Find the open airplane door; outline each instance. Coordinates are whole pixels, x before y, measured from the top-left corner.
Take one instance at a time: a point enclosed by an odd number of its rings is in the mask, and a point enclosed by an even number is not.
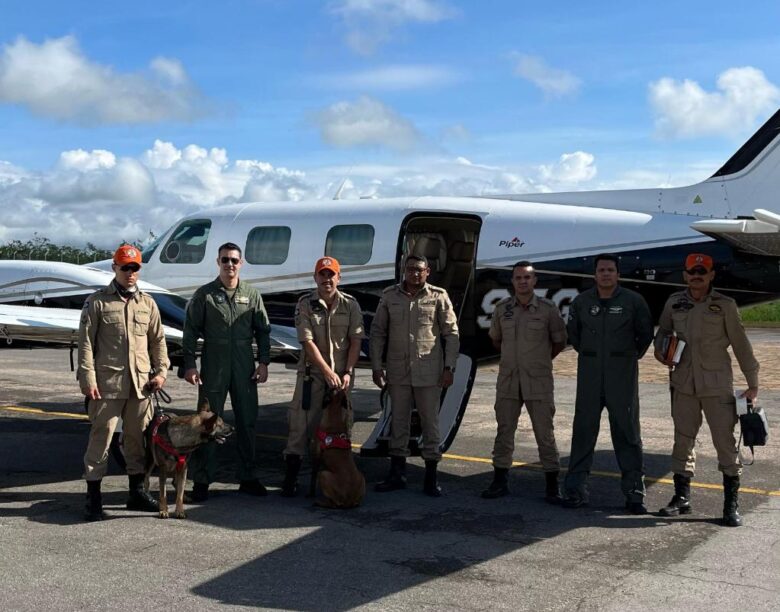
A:
[[[456,366],[453,385],[442,392],[439,413],[440,448],[443,453],[450,447],[456,435],[466,409],[476,374],[476,361],[473,357],[473,341],[476,329],[474,294],[478,239],[482,221],[478,216],[427,212],[412,213],[405,219],[400,231],[396,264],[396,278],[399,283],[403,275],[403,264],[408,254],[423,255],[428,259],[431,269],[429,283],[447,289],[458,319],[460,335],[460,353]],[[389,394],[383,392],[381,398],[382,412],[372,433],[361,448],[361,456],[388,456],[392,409]],[[422,434],[418,413],[413,409],[409,447],[412,456],[419,456],[422,443]]]

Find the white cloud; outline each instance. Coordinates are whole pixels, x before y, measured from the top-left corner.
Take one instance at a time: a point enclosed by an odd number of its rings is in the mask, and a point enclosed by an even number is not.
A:
[[[780,89],[769,81],[761,70],[751,67],[729,68],[718,76],[716,87],[718,91],[707,92],[694,80],[677,81],[666,76],[648,85],[650,101],[656,116],[656,131],[661,136],[675,138],[694,137],[708,135],[738,135],[754,128],[758,120],[775,109],[780,101]]]
[[[363,95],[354,102],[338,102],[316,114],[314,119],[320,130],[324,141],[336,147],[345,148],[363,146],[385,147],[402,151],[410,150],[422,142],[422,136],[412,123],[378,100]]]
[[[342,19],[347,29],[346,42],[356,52],[365,55],[371,54],[381,45],[389,41],[397,29],[408,23],[433,23],[452,18],[457,12],[445,2],[436,2],[432,0],[336,0],[330,4],[330,11]]]
[[[158,234],[182,216],[201,209],[243,201],[274,200],[296,200],[317,195],[303,172],[275,167],[268,162],[253,160],[230,161],[224,148],[207,149],[193,144],[179,149],[173,143],[156,140],[152,148],[142,153],[138,159],[117,157],[109,151],[99,150],[88,151],[78,150],[62,152],[54,168],[46,172],[30,172],[0,161],[0,208],[3,212],[0,228],[0,242],[16,239],[27,240],[36,232],[57,242],[82,245],[89,241],[100,246],[113,246],[120,240],[145,239],[151,230]]]
[[[391,65],[368,70],[350,73],[339,73],[318,77],[317,82],[329,87],[337,87],[341,90],[350,89],[365,91],[396,91],[417,89],[446,87],[455,83],[461,79],[460,75],[455,71],[445,66],[425,65]]]
[[[0,57],[0,102],[23,105],[36,115],[85,124],[132,124],[176,120],[191,120],[205,113],[205,101],[196,91],[178,60],[158,57],[151,62],[148,73],[120,73],[108,66],[95,63],[84,56],[76,40],[72,35],[35,44],[20,36],[14,43],[5,46]]]
[[[95,150],[88,152],[80,149],[61,152],[58,166],[65,170],[78,170],[82,172],[101,168],[105,169],[114,167],[116,164],[116,158],[114,154],[105,150]]]
[[[591,180],[596,176],[597,172],[594,155],[581,151],[562,154],[558,162],[552,165],[543,165],[539,167],[539,173],[542,181],[557,184],[574,185]]]
[[[515,61],[514,73],[536,85],[540,89],[549,97],[560,97],[576,93],[581,85],[581,80],[568,71],[549,66],[541,57],[516,53],[511,56]]]

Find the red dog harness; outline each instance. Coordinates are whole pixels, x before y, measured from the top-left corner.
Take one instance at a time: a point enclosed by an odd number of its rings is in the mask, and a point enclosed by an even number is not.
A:
[[[189,453],[181,454],[168,443],[158,432],[159,427],[171,418],[166,415],[162,414],[160,415],[156,415],[153,422],[152,437],[152,442],[161,448],[162,450],[176,458],[176,471],[182,471],[186,464]]]
[[[320,449],[325,450],[333,448],[342,449],[351,449],[351,440],[346,433],[328,433],[318,428],[316,431],[316,435],[320,442]]]

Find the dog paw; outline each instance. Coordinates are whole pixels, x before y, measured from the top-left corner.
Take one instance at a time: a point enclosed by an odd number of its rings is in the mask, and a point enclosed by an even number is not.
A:
[[[169,518],[169,514],[168,511],[160,511],[159,514],[159,518],[163,519],[167,519]]]
[[[186,519],[186,513],[183,511],[177,511],[175,514],[175,518],[180,519]]]

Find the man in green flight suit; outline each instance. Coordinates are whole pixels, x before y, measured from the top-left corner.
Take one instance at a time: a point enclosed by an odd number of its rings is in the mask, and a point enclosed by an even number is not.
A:
[[[266,489],[258,480],[255,465],[255,426],[258,410],[257,383],[267,382],[270,357],[270,326],[260,293],[252,286],[239,280],[239,273],[242,263],[241,249],[235,243],[226,243],[219,247],[217,262],[219,269],[219,278],[197,289],[188,306],[183,335],[183,349],[185,364],[185,379],[192,384],[202,385],[199,393],[208,399],[211,411],[222,416],[226,397],[229,391],[235,419],[239,457],[238,478],[240,482],[239,491],[258,496],[266,495]],[[201,502],[208,498],[208,488],[216,473],[215,443],[211,442],[192,453],[190,464],[194,484],[190,501]],[[196,365],[196,351],[198,338],[203,338],[200,373]],[[259,363],[255,368],[252,346],[253,337],[257,345],[257,359]]]
[[[652,341],[654,329],[650,311],[645,301],[639,294],[619,286],[619,260],[615,255],[602,254],[595,257],[595,286],[577,296],[570,306],[567,327],[569,340],[578,354],[577,388],[570,458],[565,484],[564,507],[575,508],[588,504],[587,483],[599,430],[602,408],[607,407],[613,446],[622,475],[621,488],[626,500],[626,509],[633,514],[646,514],[643,458],[639,414],[638,381],[638,363]]]

